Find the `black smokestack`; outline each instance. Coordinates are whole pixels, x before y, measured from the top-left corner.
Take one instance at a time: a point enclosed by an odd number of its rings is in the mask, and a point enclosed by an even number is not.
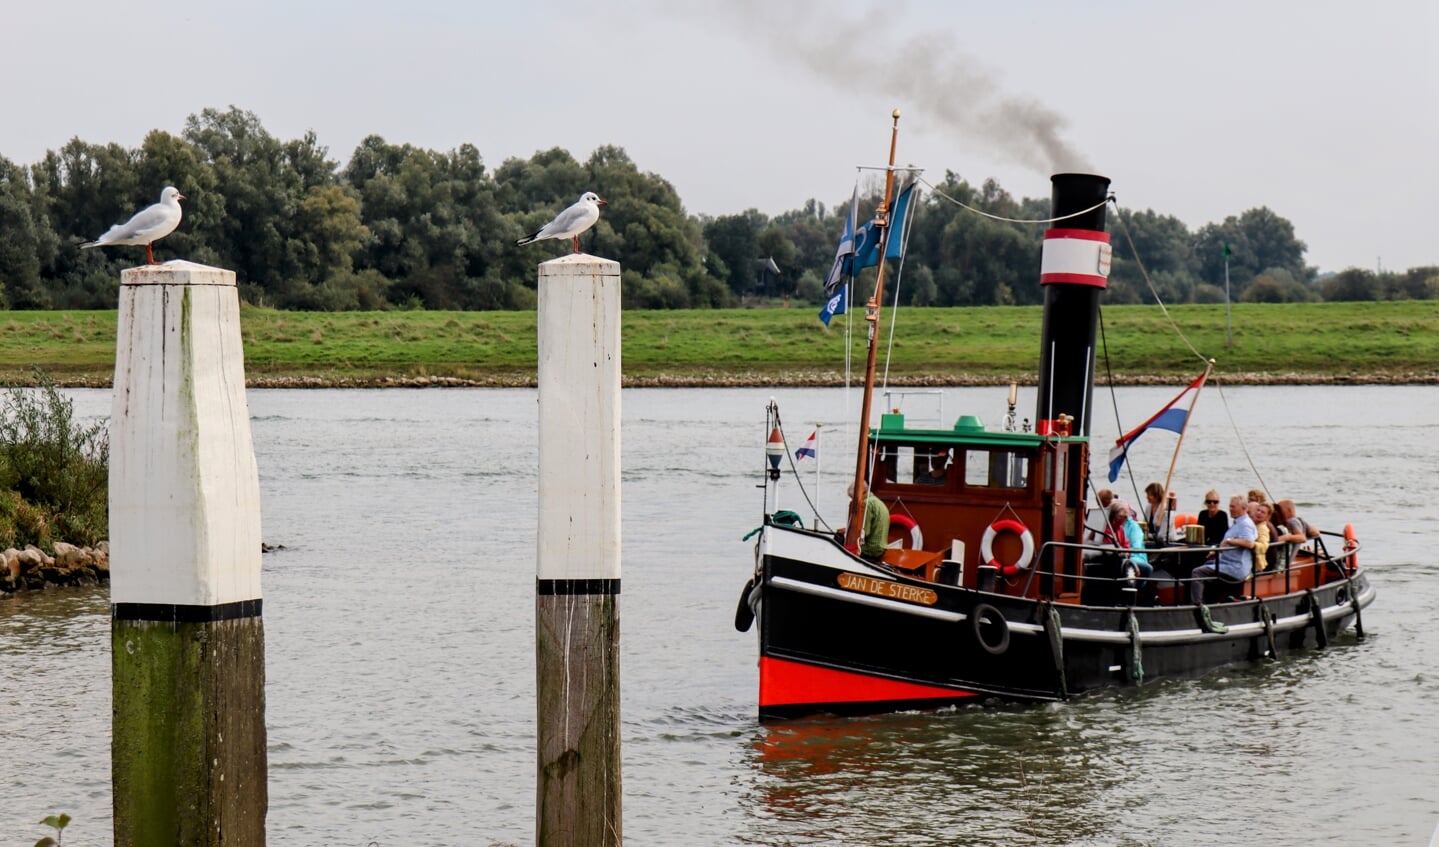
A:
[[[1061,221],[1045,233],[1040,279],[1045,291],[1037,411],[1038,431],[1047,432],[1060,415],[1073,416],[1072,434],[1089,436],[1098,305],[1107,282],[1110,264],[1109,238],[1104,230],[1109,178],[1090,174],[1064,173],[1052,176],[1052,218],[1084,213]]]

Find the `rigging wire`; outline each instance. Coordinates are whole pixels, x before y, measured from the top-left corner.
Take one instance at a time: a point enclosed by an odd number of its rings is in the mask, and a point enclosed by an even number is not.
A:
[[[1107,338],[1103,317],[1103,308],[1098,309],[1098,318],[1101,341],[1101,347],[1104,352],[1104,364],[1115,417],[1116,426],[1121,435],[1127,430],[1122,424],[1118,406],[1111,363],[1108,355]],[[1139,500],[1139,488],[1133,472],[1133,465],[1128,459],[1126,448],[1124,466],[1135,495],[1133,502],[1137,504]],[[1093,486],[1091,477],[1091,488]]]
[[[1084,215],[1102,207],[1113,200],[1113,195],[1098,203],[1086,209],[1062,216],[1044,219],[1023,219],[1011,218],[995,215],[971,206],[945,193],[929,182],[921,177],[916,180],[927,187],[935,194],[969,211],[982,217],[1001,222],[1025,224],[1038,224],[1053,223],[1066,220]]]
[[[1128,228],[1124,210],[1120,208],[1112,194],[1108,202],[1113,202],[1117,218],[1129,247],[1130,252],[1151,295],[1159,306],[1175,333],[1201,362],[1207,364],[1210,359],[1197,350],[1194,344],[1189,341],[1168,310],[1159,294],[1142,261],[1139,257],[1138,251]]]
[[[1211,360],[1201,353],[1182,331],[1165,305],[1139,256],[1138,251],[1128,228],[1125,213],[1112,194],[1106,202],[1113,202],[1116,214],[1132,256],[1151,295],[1169,322],[1172,329],[1194,355],[1206,364]],[[1223,388],[1223,383],[1217,374],[1212,374],[1211,378],[1224,406],[1232,430],[1248,465],[1268,497],[1273,498],[1247,446],[1242,431],[1234,417]],[[1127,460],[1125,464],[1133,484],[1137,487],[1130,464]],[[1110,391],[1113,398],[1115,386],[1111,374],[1110,381]],[[1108,367],[1107,342],[1105,352],[1106,367]],[[1116,400],[1116,425],[1119,420]],[[1100,322],[1102,332],[1103,322],[1101,313]],[[1121,425],[1120,432],[1125,432]]]
[[[1126,211],[1120,207],[1114,194],[1088,208],[1066,215],[1042,219],[1017,219],[993,214],[971,206],[949,195],[921,176],[916,176],[914,182],[926,187],[935,195],[981,217],[1001,222],[1021,224],[1051,224],[1085,215],[1108,204],[1112,204],[1131,255],[1148,290],[1175,334],[1200,361],[1207,364],[1211,360],[1200,352],[1185,334],[1165,304],[1141,259],[1128,225]],[[1265,493],[1272,496],[1244,440],[1242,431],[1234,417],[1220,378],[1216,373],[1212,378],[1245,459]],[[851,270],[847,291],[845,360],[846,412],[849,411],[849,389],[852,382],[853,301],[855,273]],[[900,262],[896,273],[894,301],[897,310],[905,256],[916,204],[911,202],[904,221]],[[1122,433],[1114,381],[1101,309],[1099,317],[1105,364],[1116,423]],[[887,386],[897,321],[892,317],[881,386]],[[1139,503],[1138,487],[1131,462],[1125,461],[1125,468],[1135,495],[1134,503]],[[870,462],[868,484],[872,482],[874,467]],[[798,481],[799,475],[791,457],[790,464]],[[801,480],[800,487],[808,503],[809,498]],[[920,171],[913,168],[894,168],[894,170]],[[866,420],[860,426],[869,426]]]
[[[785,448],[786,458],[792,475],[812,514],[816,516],[819,525],[823,525],[826,531],[834,531],[823,518],[819,516],[819,510],[809,496],[792,454],[789,448],[784,428],[780,420],[780,414],[776,404],[774,415],[775,428],[779,430],[782,442]]]
[[[907,246],[912,230],[911,224],[918,204],[916,197],[911,197],[906,209],[906,217],[901,223],[901,249],[898,268],[896,272],[892,315],[890,323],[890,332],[886,350],[885,365],[881,385],[887,389],[889,370],[892,358],[892,351],[897,323],[900,288],[903,276],[904,263],[907,252]]]

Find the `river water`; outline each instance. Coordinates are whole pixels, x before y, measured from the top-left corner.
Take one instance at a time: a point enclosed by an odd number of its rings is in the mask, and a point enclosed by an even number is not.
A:
[[[779,399],[792,449],[822,420],[820,513],[836,521],[854,430],[842,428],[858,401],[839,389],[626,390],[623,399],[623,593],[621,599],[624,832],[629,845],[984,845],[1426,845],[1439,820],[1439,569],[1424,540],[1439,527],[1433,469],[1439,466],[1439,392],[1425,387],[1245,387],[1204,390],[1174,479],[1182,510],[1193,511],[1208,486],[1235,493],[1263,483],[1325,529],[1355,523],[1379,598],[1363,617],[1368,639],[1344,638],[1325,652],[1046,707],[993,706],[847,720],[821,719],[761,726],[755,720],[755,634],[733,631],[733,606],[753,563],[746,535],[760,520],[765,402]],[[250,400],[263,500],[264,540],[284,547],[264,556],[270,843],[302,845],[520,845],[534,842],[534,674],[535,392],[528,389],[252,390]],[[73,816],[65,844],[111,843],[109,593],[103,588],[54,591],[0,601],[0,844],[30,844],[49,831],[34,822],[61,810]],[[1004,389],[953,389],[890,399],[913,418],[977,412],[994,425],[1003,413]],[[1178,389],[1136,388],[1095,392],[1096,453],[1117,434],[1114,405],[1128,427],[1159,409]],[[1134,448],[1139,485],[1163,477],[1175,437],[1154,432]],[[79,416],[107,415],[108,391],[72,391]],[[787,480],[780,506],[811,515],[796,485]],[[1033,412],[1033,392],[1021,392],[1020,415]],[[814,494],[813,462],[804,462],[805,486]]]

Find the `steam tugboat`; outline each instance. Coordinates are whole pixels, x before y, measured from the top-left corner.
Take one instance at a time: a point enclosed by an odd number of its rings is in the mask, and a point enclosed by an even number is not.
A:
[[[1147,551],[1164,566],[1146,581],[1123,568],[1122,551],[1085,540],[1096,324],[1110,262],[1105,222],[1109,180],[1099,175],[1065,173],[1052,176],[1052,217],[1061,223],[1045,233],[1041,267],[1044,304],[1034,431],[992,430],[965,414],[950,429],[909,426],[900,412],[882,414],[877,428],[869,423],[884,267],[881,262],[868,312],[871,340],[854,480],[891,508],[890,544],[876,562],[858,555],[863,499],[855,497],[843,534],[801,526],[795,515],[773,509],[778,463],[768,474],[764,522],[755,539],[753,576],[741,592],[735,626],[742,632],[759,623],[759,714],[762,721],[817,713],[858,714],[953,705],[985,697],[1016,701],[1062,701],[1095,689],[1127,687],[1326,646],[1352,625],[1363,636],[1361,612],[1374,598],[1352,526],[1293,547],[1278,565],[1239,582],[1209,582],[1205,604],[1191,604],[1187,570],[1216,552],[1201,542]],[[886,192],[875,223],[883,226],[893,187],[893,141]],[[778,411],[771,403],[769,427],[778,432]]]

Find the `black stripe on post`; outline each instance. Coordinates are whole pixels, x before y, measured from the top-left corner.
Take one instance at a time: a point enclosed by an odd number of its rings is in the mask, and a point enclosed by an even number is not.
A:
[[[262,599],[254,599],[210,606],[142,603],[119,603],[112,605],[112,621],[142,621],[188,623],[203,623],[261,616]]]
[[[593,579],[536,579],[536,593],[543,596],[562,595],[618,595],[620,591],[620,578],[611,579],[595,578]]]

